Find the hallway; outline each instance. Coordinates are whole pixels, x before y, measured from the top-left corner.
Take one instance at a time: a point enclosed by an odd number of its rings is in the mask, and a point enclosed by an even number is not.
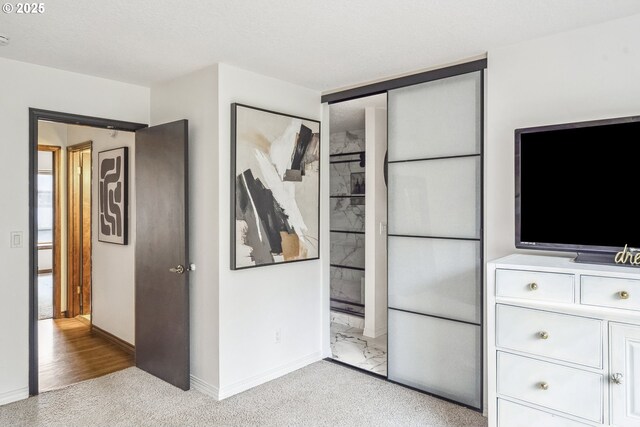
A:
[[[48,319],[38,321],[39,360],[39,391],[42,392],[59,388],[85,380],[98,377],[134,366],[134,355],[127,352],[123,349],[91,331],[88,325],[76,319]]]

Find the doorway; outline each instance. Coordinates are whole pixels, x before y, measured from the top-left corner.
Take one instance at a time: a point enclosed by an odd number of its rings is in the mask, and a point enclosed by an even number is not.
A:
[[[333,359],[381,376],[387,376],[387,298],[386,245],[386,185],[384,177],[385,155],[387,147],[386,122],[386,93],[330,105],[330,317],[330,343]]]
[[[31,141],[32,155],[30,159],[31,181],[30,229],[38,231],[31,233],[30,339],[29,384],[31,395],[58,388],[123,369],[134,365],[134,348],[129,337],[111,323],[93,325],[94,290],[103,291],[97,295],[103,318],[124,318],[130,326],[130,338],[134,332],[133,287],[133,247],[111,249],[125,256],[130,255],[129,307],[120,308],[120,312],[113,312],[108,305],[109,298],[117,297],[112,306],[123,305],[116,292],[122,293],[118,286],[121,280],[115,280],[111,287],[107,283],[112,277],[105,277],[102,271],[114,268],[104,262],[112,259],[114,254],[96,244],[97,182],[96,149],[131,144],[135,139],[134,131],[147,126],[31,109]],[[97,279],[93,275],[97,265]]]
[[[189,284],[188,273],[196,268],[188,260],[188,121],[182,120],[155,126],[42,110],[30,109],[29,206],[30,283],[29,292],[29,393],[34,396],[42,390],[56,388],[102,375],[134,365],[184,390],[190,388]],[[61,274],[60,317],[38,321],[38,229],[40,222],[38,216],[38,144],[46,145],[43,123],[58,128],[46,135],[64,141],[61,158],[68,173],[58,174],[69,182],[59,182],[61,198],[67,201],[60,210],[61,238],[60,252],[65,259],[59,263]]]
[[[483,206],[483,146],[484,89],[486,58],[325,95],[321,101],[329,103],[331,126],[334,120],[331,107],[374,94],[386,93],[388,114],[388,154],[385,164],[385,180],[388,184],[388,221],[386,262],[388,270],[388,347],[387,380],[476,409],[481,409],[483,404],[482,376],[483,352]]]
[[[92,140],[67,147],[67,209],[68,251],[67,258],[68,268],[67,309],[67,317],[75,318],[91,326],[91,294],[92,272],[92,176]]]

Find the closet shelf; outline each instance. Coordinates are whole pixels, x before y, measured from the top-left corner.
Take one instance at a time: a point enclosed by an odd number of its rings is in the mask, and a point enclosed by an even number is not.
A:
[[[331,297],[333,298],[330,298],[330,301],[339,303],[352,305],[361,307],[365,307],[365,305],[363,303],[352,301],[335,298]]]
[[[365,154],[365,151],[357,151],[353,152],[349,152],[341,153],[330,154],[330,157],[335,157],[353,155],[358,155]]]
[[[348,266],[336,264],[330,264],[330,267],[341,268],[355,270],[361,271],[365,271],[365,269],[364,267],[360,267]]]

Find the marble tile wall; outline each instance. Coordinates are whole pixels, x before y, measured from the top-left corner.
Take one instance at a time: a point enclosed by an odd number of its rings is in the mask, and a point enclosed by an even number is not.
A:
[[[365,170],[360,164],[358,160],[353,162],[345,163],[334,163],[330,164],[330,193],[332,196],[339,195],[351,195],[351,174],[356,173],[363,174]]]
[[[363,287],[364,271],[332,267],[330,269],[330,281],[331,285],[330,294],[332,298],[362,303],[364,302],[364,291]]]
[[[365,150],[365,132],[363,128],[362,130],[357,130],[344,132],[332,133],[330,136],[330,154],[354,152]]]
[[[330,316],[330,320],[332,324],[334,323],[345,326],[353,327],[362,330],[364,329],[364,318],[357,316],[352,315],[345,313],[341,313],[332,311]]]
[[[364,268],[365,266],[365,236],[362,234],[338,233],[330,233],[330,239],[331,243],[330,248],[330,263],[345,266]]]
[[[331,301],[331,312],[340,312],[345,313],[346,311],[350,315],[359,317],[364,318],[364,307],[359,305],[350,304],[337,302],[335,301]]]
[[[365,225],[365,214],[364,197],[350,197],[352,192],[352,174],[364,174],[364,167],[360,165],[361,155],[347,155],[343,156],[332,156],[330,167],[330,195],[346,197],[330,197],[330,230],[363,232]],[[364,268],[364,234],[339,233],[333,232],[330,237],[330,263],[337,265]],[[330,279],[332,298],[364,304],[363,283],[364,271],[336,267],[332,267]],[[351,132],[344,132],[331,134],[330,141],[330,154],[337,154],[364,151],[364,129]],[[364,315],[364,307],[331,301],[331,307]]]
[[[343,198],[330,198],[330,224],[331,230],[352,231],[358,231],[363,232],[365,228],[365,206],[358,204],[352,204],[352,199],[348,197]]]

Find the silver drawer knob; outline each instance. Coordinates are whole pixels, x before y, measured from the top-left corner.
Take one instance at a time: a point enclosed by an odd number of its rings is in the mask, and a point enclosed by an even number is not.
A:
[[[544,382],[540,382],[542,383],[538,383],[540,384],[538,385],[541,390],[548,390],[549,386],[548,383]]]
[[[623,374],[621,373],[615,373],[611,375],[611,381],[616,384],[622,384],[623,380]]]
[[[549,333],[545,331],[542,331],[538,333],[540,339],[541,339],[545,340],[549,338]]]
[[[534,291],[538,289],[538,287],[537,283],[533,282],[528,285],[528,286],[531,291]]]
[[[619,299],[624,299],[624,300],[628,299],[630,295],[629,294],[627,291],[622,291],[618,292]]]

